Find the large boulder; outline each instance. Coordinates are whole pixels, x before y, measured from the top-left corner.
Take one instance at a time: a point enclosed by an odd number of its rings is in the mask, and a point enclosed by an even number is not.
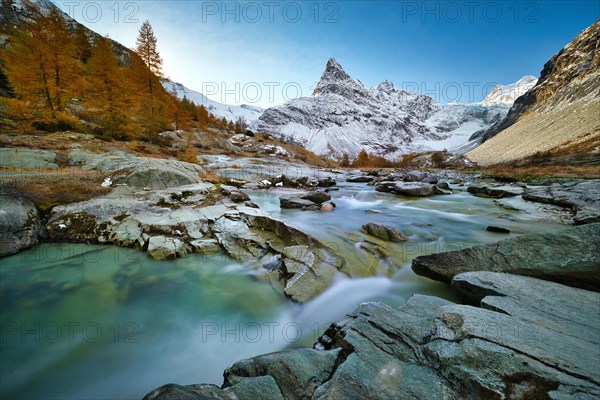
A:
[[[390,192],[409,197],[425,197],[434,195],[436,192],[436,186],[432,184],[423,182],[413,182],[391,181],[386,181],[376,184],[376,190],[382,192]]]
[[[523,199],[531,201],[557,205],[569,208],[575,213],[573,220],[577,224],[584,224],[596,222],[600,222],[600,180],[591,180],[569,185],[563,185],[544,187],[538,187],[530,188],[522,195]]]
[[[412,268],[415,273],[437,280],[448,282],[457,274],[470,271],[487,271],[511,273],[541,278],[591,290],[600,291],[600,222],[554,232],[529,234],[492,243],[461,250],[428,255],[415,258],[412,263]]]
[[[314,207],[319,207],[316,203],[310,200],[297,197],[293,196],[283,196],[279,198],[280,202],[280,207],[286,209],[298,209]]]
[[[331,196],[327,193],[323,191],[319,190],[317,191],[312,191],[300,196],[301,200],[302,199],[308,200],[320,205],[321,204],[330,200],[331,200]]]
[[[16,253],[22,250],[33,246],[37,244],[41,228],[40,216],[33,202],[21,196],[17,195],[2,194],[0,197],[0,257]]]

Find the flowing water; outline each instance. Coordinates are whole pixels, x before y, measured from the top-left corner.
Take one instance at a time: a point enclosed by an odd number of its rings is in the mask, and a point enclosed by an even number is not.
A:
[[[352,278],[340,275],[329,289],[305,305],[294,304],[245,270],[243,266],[221,255],[207,257],[195,255],[172,261],[156,261],[137,251],[106,246],[45,244],[0,261],[1,350],[0,355],[0,397],[14,399],[123,399],[140,398],[151,389],[166,383],[222,383],[222,371],[239,359],[292,347],[309,346],[328,325],[366,301],[382,301],[396,307],[415,293],[436,295],[452,299],[448,286],[416,276],[410,269],[410,260],[419,255],[503,239],[508,236],[485,232],[486,225],[498,225],[509,228],[514,234],[561,229],[566,226],[500,208],[492,200],[474,197],[464,192],[423,199],[409,199],[374,191],[372,187],[362,184],[342,184],[339,191],[332,192],[337,209],[330,213],[279,210],[278,196],[272,192],[251,192],[252,200],[272,214],[328,243],[348,261],[345,270]],[[410,238],[405,244],[387,244],[371,240],[358,232],[366,221],[396,226]],[[382,246],[385,255],[363,250]]]

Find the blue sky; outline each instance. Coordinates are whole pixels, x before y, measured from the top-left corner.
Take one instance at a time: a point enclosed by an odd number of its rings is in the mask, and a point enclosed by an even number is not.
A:
[[[511,83],[528,74],[538,76],[545,62],[580,32],[600,17],[600,1],[322,1],[248,1],[238,2],[208,1],[157,1],[117,2],[112,1],[55,1],[63,10],[98,33],[106,34],[132,48],[142,21],[149,19],[158,38],[158,46],[164,61],[165,75],[195,90],[206,92],[214,100],[230,103],[248,103],[267,107],[301,95],[307,96],[321,75],[328,58],[335,57],[349,74],[370,87],[386,79],[405,89],[430,95],[440,102],[459,101],[467,102],[478,101],[497,83]]]

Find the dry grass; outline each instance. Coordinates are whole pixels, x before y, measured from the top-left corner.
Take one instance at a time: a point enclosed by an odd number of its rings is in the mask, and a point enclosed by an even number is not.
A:
[[[18,192],[31,199],[42,212],[48,212],[53,206],[84,201],[108,193],[111,189],[100,186],[107,174],[103,174],[96,171],[86,171],[79,168],[64,168],[57,170],[1,170],[0,191],[4,192]]]
[[[582,178],[589,179],[600,178],[600,166],[524,166],[520,167],[502,166],[486,168],[476,171],[488,176],[493,177],[501,180],[528,181],[536,179],[551,178]]]

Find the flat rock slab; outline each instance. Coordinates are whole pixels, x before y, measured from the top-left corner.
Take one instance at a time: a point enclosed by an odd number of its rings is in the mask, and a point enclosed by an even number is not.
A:
[[[526,200],[543,203],[556,205],[569,208],[575,212],[574,219],[575,224],[584,224],[596,222],[600,222],[600,180],[590,180],[569,185],[569,184],[555,186],[530,188],[521,196]]]
[[[534,233],[461,250],[416,257],[412,263],[412,268],[415,273],[436,280],[450,282],[454,276],[462,272],[477,271],[503,272],[536,277],[600,292],[600,222],[549,233]]]
[[[503,185],[499,186],[479,183],[477,184],[472,184],[468,187],[467,191],[472,194],[479,196],[489,197],[496,198],[500,198],[511,197],[520,195],[524,192],[523,188],[519,186]]]
[[[56,159],[56,153],[48,150],[39,150],[23,148],[0,148],[0,167],[6,167],[28,169],[57,169],[58,165],[55,163]]]

